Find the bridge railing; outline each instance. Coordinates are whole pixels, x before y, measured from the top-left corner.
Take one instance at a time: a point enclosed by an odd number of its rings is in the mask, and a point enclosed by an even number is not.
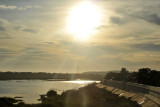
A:
[[[106,85],[121,89],[132,92],[141,93],[145,94],[149,94],[158,98],[160,98],[160,87],[156,87],[142,84],[127,82],[120,81],[110,80],[104,80],[102,83]]]

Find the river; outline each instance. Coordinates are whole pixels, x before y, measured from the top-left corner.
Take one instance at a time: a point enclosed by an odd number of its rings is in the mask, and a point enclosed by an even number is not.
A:
[[[36,99],[39,99],[41,94],[46,94],[47,92],[48,91],[52,89],[56,91],[57,91],[58,94],[61,94],[63,91],[73,89],[77,89],[86,85],[90,83],[97,82],[99,81],[80,80],[68,81],[56,81],[38,80],[8,80],[6,81],[0,81],[0,97],[24,97],[22,98],[21,98],[24,102],[29,104],[34,103],[41,103]]]

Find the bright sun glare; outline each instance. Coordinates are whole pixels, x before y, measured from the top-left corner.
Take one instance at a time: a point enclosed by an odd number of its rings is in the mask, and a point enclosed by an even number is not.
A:
[[[88,1],[84,2],[83,2],[79,4],[71,9],[69,15],[67,19],[67,32],[68,32],[74,36],[74,38],[81,41],[88,40],[90,36],[95,34],[97,30],[96,29],[99,25],[100,27],[101,15],[100,10],[97,6],[90,2],[86,2]]]

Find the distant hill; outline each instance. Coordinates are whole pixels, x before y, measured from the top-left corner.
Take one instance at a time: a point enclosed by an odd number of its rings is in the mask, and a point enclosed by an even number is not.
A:
[[[120,70],[113,70],[109,71],[93,71],[83,72],[83,74],[92,74],[105,75],[110,72],[119,73],[120,73]]]

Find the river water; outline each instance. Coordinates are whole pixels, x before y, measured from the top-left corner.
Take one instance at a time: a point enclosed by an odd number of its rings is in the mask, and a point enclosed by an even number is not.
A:
[[[38,80],[8,80],[6,81],[0,81],[0,97],[22,97],[24,98],[20,98],[26,103],[41,103],[36,99],[39,99],[41,94],[46,94],[47,92],[48,91],[52,89],[56,91],[57,91],[58,94],[61,94],[63,91],[71,89],[77,89],[86,85],[90,83],[97,82],[99,81],[87,81],[83,80],[67,81],[56,81]]]

